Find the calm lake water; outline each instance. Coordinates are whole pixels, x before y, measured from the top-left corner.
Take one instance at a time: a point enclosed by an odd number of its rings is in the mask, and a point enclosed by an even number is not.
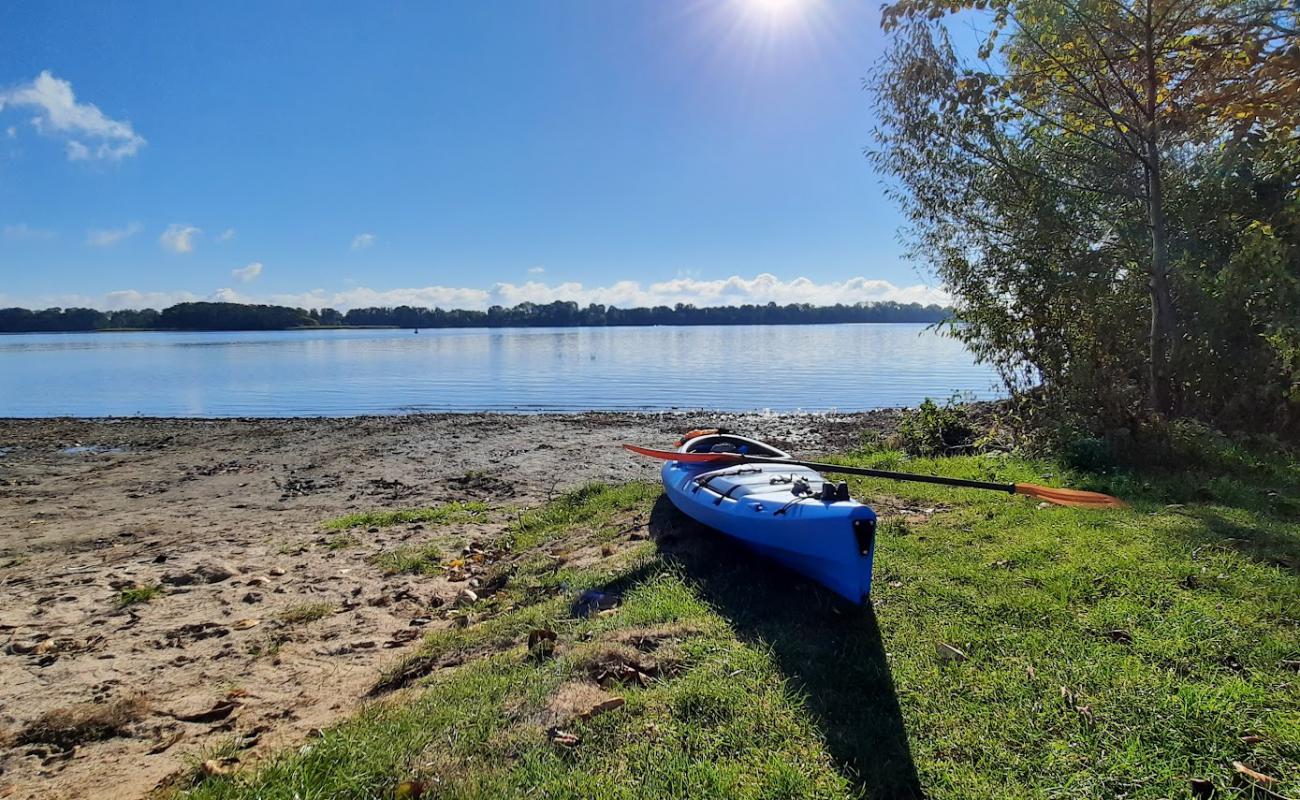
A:
[[[709,408],[724,410],[858,410],[914,404],[928,396],[940,399],[959,391],[981,399],[999,396],[992,370],[976,363],[960,343],[914,324],[848,324],[844,325],[508,329],[361,330],[0,335],[0,416],[187,416],[196,417],[353,415],[435,411],[550,411]]]

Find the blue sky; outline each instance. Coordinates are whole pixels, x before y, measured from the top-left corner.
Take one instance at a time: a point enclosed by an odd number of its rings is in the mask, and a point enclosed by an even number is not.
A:
[[[882,47],[877,0],[706,0],[350,3],[334,2],[11,2],[0,41],[0,304],[132,307],[211,297],[340,307],[401,303],[469,307],[560,298],[631,305],[652,302],[935,300],[943,295],[902,258],[895,231],[901,221],[861,151],[870,141],[872,103],[860,84]]]

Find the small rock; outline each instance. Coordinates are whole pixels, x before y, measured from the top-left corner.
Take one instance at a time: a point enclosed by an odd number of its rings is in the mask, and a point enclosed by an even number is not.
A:
[[[428,617],[417,617],[410,620],[409,625],[413,627],[418,627],[427,625],[431,623],[432,619]]]
[[[273,576],[282,576],[286,574],[286,570],[282,567],[278,566],[274,566],[269,570],[269,574]]]
[[[191,570],[187,571],[178,571],[165,573],[162,578],[162,582],[169,585],[182,586],[196,584],[210,584],[224,581],[234,576],[237,572],[227,565],[213,561],[201,563]]]

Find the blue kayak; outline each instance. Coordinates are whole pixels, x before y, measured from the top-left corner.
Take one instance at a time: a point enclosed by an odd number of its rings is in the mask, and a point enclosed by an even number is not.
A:
[[[756,551],[818,582],[857,605],[869,596],[877,516],[871,508],[848,497],[847,486],[829,481],[813,469],[796,465],[764,464],[731,464],[721,468],[717,464],[667,461],[661,471],[667,497],[679,510],[699,522],[737,540]],[[686,440],[677,450],[684,453],[735,452],[771,458],[791,458],[787,453],[751,438],[715,432]]]

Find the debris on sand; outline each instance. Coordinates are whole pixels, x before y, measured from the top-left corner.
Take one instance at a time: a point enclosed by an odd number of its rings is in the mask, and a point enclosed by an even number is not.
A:
[[[140,721],[148,711],[148,705],[142,697],[131,696],[104,703],[86,703],[48,711],[19,731],[15,741],[20,744],[48,744],[67,750],[88,742],[129,735],[129,727]]]

